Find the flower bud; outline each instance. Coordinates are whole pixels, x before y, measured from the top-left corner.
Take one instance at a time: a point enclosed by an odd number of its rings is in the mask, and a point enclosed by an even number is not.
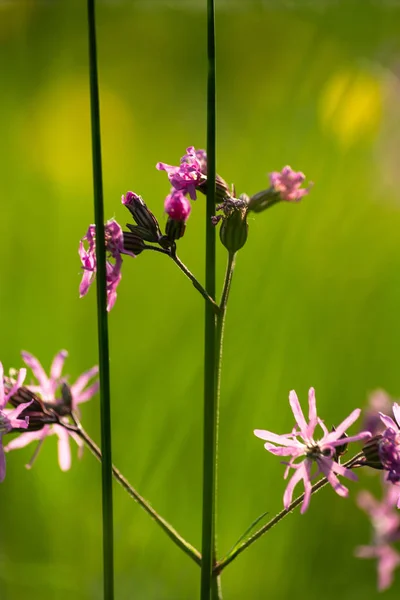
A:
[[[222,177],[217,174],[216,177],[216,202],[222,202],[225,198],[230,197],[230,190],[228,185],[226,181]],[[207,196],[208,183],[207,179],[203,182],[197,186],[197,190]]]
[[[145,249],[145,245],[143,240],[138,229],[141,229],[137,226],[127,226],[132,230],[128,232],[123,231],[123,242],[124,250],[131,252],[135,255],[139,254]]]
[[[235,253],[243,247],[247,240],[248,232],[247,214],[248,210],[246,202],[242,200],[236,201],[231,201],[227,202],[223,209],[226,215],[223,217],[220,229],[220,238],[222,243],[230,253]]]
[[[303,196],[309,193],[312,186],[311,182],[307,188],[301,188],[306,176],[301,172],[296,172],[289,166],[285,166],[281,172],[273,172],[269,174],[271,187],[266,190],[261,191],[251,197],[249,203],[249,210],[256,212],[261,212],[266,209],[281,201],[295,202],[299,202]]]
[[[250,211],[258,213],[263,211],[267,209],[281,201],[281,198],[279,193],[275,191],[273,187],[271,187],[266,190],[263,190],[250,197],[249,204],[248,206]]]
[[[186,228],[186,223],[191,211],[191,206],[189,201],[181,191],[174,191],[166,197],[164,205],[165,211],[168,215],[168,218],[166,226],[166,236],[169,241],[173,242],[183,236]]]
[[[121,198],[122,205],[124,204],[132,214],[134,220],[140,228],[140,231],[143,239],[150,242],[158,242],[161,233],[157,219],[150,210],[149,210],[141,197],[133,192],[129,191]],[[132,230],[132,226],[126,225]]]
[[[383,436],[379,434],[369,439],[365,444],[362,449],[365,459],[365,465],[375,469],[382,470],[384,469],[381,459],[380,452],[380,443]]]

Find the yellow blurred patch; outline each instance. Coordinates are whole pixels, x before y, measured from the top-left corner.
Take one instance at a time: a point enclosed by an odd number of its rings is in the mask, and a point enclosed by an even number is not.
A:
[[[56,183],[75,186],[91,186],[92,176],[89,84],[87,79],[70,80],[64,79],[57,82],[34,97],[29,105],[19,133],[17,143],[22,146],[21,150],[27,161],[33,168]],[[132,134],[132,121],[129,109],[122,98],[109,89],[100,88],[100,103],[103,169],[105,176],[115,173],[118,177],[118,168],[121,158],[122,147]],[[34,140],[34,144],[27,144],[25,140]]]
[[[382,119],[382,92],[380,80],[370,73],[358,71],[343,71],[333,76],[322,91],[320,96],[319,113],[322,125],[326,132],[334,135],[343,147],[348,147],[376,133]]]

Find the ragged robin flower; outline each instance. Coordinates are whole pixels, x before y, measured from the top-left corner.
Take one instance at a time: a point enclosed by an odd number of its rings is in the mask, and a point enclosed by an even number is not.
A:
[[[271,187],[266,190],[261,191],[250,197],[249,204],[249,210],[255,212],[260,212],[276,204],[281,201],[292,202],[299,202],[304,196],[308,194],[312,186],[311,182],[307,188],[301,188],[306,176],[301,172],[296,172],[289,166],[285,166],[280,172],[276,171],[269,174]]]
[[[79,410],[79,405],[91,399],[98,390],[100,384],[97,380],[88,385],[98,372],[99,367],[95,366],[85,372],[70,386],[66,386],[66,378],[62,376],[62,372],[65,360],[68,354],[66,350],[62,350],[55,356],[50,369],[50,376],[47,375],[38,359],[27,352],[22,352],[22,357],[25,363],[31,370],[38,383],[25,386],[41,398],[45,407],[51,408],[58,415],[60,424],[47,424],[38,431],[29,431],[18,436],[5,447],[5,451],[24,447],[33,441],[37,441],[41,444],[45,438],[51,435],[58,435],[58,456],[60,468],[64,471],[69,470],[71,463],[71,454],[69,442],[70,436],[76,441],[81,452],[83,448],[83,443],[79,436],[63,427],[62,423],[68,424],[70,414]]]
[[[356,475],[349,469],[340,464],[335,460],[336,448],[343,446],[343,436],[348,428],[356,421],[360,414],[360,409],[355,410],[333,431],[329,432],[322,420],[317,416],[315,394],[314,388],[310,388],[308,397],[309,405],[309,423],[305,419],[296,393],[292,390],[289,395],[289,400],[298,429],[294,429],[291,433],[280,435],[264,430],[254,430],[256,436],[266,441],[264,447],[273,454],[280,456],[288,456],[293,457],[286,463],[285,480],[291,469],[295,471],[288,484],[283,496],[284,506],[287,509],[291,503],[295,486],[303,479],[305,494],[300,513],[306,512],[310,502],[312,485],[311,480],[320,474],[324,475],[337,494],[344,497],[348,495],[348,489],[338,480],[338,475],[353,480],[357,480]],[[372,437],[369,432],[362,432],[354,436],[346,437],[346,444]],[[322,429],[323,437],[316,441],[314,437],[317,425]],[[312,473],[313,466],[317,469]]]
[[[122,254],[127,254],[135,257],[133,252],[124,248],[124,242],[122,229],[116,221],[112,219],[105,224],[105,242],[107,255],[106,266],[107,311],[110,311],[115,303],[117,295],[117,288],[121,278]],[[81,298],[87,294],[90,286],[93,282],[97,271],[96,244],[96,225],[90,225],[85,236],[81,240],[79,246],[79,254],[83,269],[83,274],[79,290]],[[88,249],[85,248],[85,241],[88,245]]]

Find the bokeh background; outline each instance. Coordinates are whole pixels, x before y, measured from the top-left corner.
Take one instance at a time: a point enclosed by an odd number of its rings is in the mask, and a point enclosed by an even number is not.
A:
[[[259,514],[281,510],[284,468],[251,433],[255,427],[287,432],[294,424],[286,397],[293,387],[305,403],[309,386],[315,386],[320,415],[329,423],[338,423],[356,407],[364,406],[370,391],[380,386],[399,397],[400,210],[399,183],[400,107],[400,8],[398,2],[296,1],[217,2],[218,171],[241,192],[253,193],[267,187],[267,173],[289,164],[316,183],[310,195],[298,205],[283,204],[251,219],[248,243],[239,255],[228,312],[221,401],[218,520],[219,552],[224,554]],[[86,17],[84,0],[34,1],[0,1],[0,159],[1,235],[0,306],[1,358],[6,369],[21,366],[21,348],[38,356],[47,369],[61,347],[70,351],[65,371],[72,380],[97,362],[95,290],[79,301],[80,268],[77,245],[93,218]],[[117,304],[110,315],[113,460],[144,496],[194,544],[200,546],[201,504],[203,301],[182,274],[162,256],[150,253],[125,261]],[[123,224],[130,219],[119,200],[129,188],[141,194],[164,224],[163,201],[169,189],[165,174],[154,170],[158,160],[176,164],[188,145],[206,146],[206,38],[205,2],[194,1],[98,1],[98,38],[106,216]],[[2,600],[96,600],[102,598],[101,507],[100,467],[89,452],[65,474],[58,468],[55,438],[47,439],[32,470],[24,469],[35,447],[9,453],[7,478],[0,490],[0,596]],[[365,486],[379,494],[378,478],[364,474],[344,501],[327,488],[314,498],[306,515],[294,514],[229,566],[222,576],[225,599],[303,598],[352,599],[377,598],[375,561],[353,558],[354,547],[370,542],[369,522],[354,503],[357,491]],[[116,597],[120,600],[190,600],[198,597],[199,570],[117,485],[115,491]],[[205,199],[198,198],[178,251],[191,270],[203,280]],[[95,439],[99,440],[99,397],[83,407],[83,423]],[[400,575],[384,598],[398,598]],[[224,274],[225,252],[219,249],[219,282]]]

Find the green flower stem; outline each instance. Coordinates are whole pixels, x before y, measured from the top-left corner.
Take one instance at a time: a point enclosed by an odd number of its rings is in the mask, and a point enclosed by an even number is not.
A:
[[[191,281],[193,285],[200,293],[203,297],[210,305],[214,313],[218,313],[219,309],[218,304],[213,299],[201,285],[196,278],[178,257],[175,253],[171,253],[170,255],[172,259],[179,268]]]
[[[104,243],[96,243],[97,274],[97,304],[99,361],[101,424],[101,443],[104,459],[102,463],[102,520],[103,542],[103,587],[105,600],[114,600],[114,572],[112,473],[111,435],[110,388],[109,353],[107,305],[106,286],[106,252]],[[100,119],[95,19],[95,0],[87,0],[88,20],[89,62],[91,125],[95,223],[97,240],[104,240],[104,217],[101,152]]]
[[[201,589],[200,594],[201,600],[210,600],[213,579],[214,553],[215,549],[214,536],[216,472],[217,440],[217,389],[216,330],[216,316],[214,308],[206,301],[205,308],[204,363],[204,405],[203,428],[203,483],[202,506],[202,546]],[[215,23],[214,0],[207,0],[207,49],[208,67],[207,90],[207,185],[206,212],[206,255],[205,262],[206,268],[205,287],[207,294],[215,300],[216,284],[216,241],[215,228],[211,219],[215,214],[216,186],[216,97],[215,74]]]
[[[210,296],[197,279],[193,274],[179,258],[176,253],[176,249],[167,250],[154,246],[150,246],[146,245],[144,250],[152,250],[166,255],[170,257],[178,267],[186,276],[192,283],[196,290],[200,292],[204,299],[212,306],[215,313],[219,312],[219,307],[215,300]]]
[[[198,550],[188,542],[162,517],[154,510],[147,500],[144,499],[132,486],[116,467],[112,464],[112,475],[123,488],[156,522],[164,531],[173,542],[199,565],[201,565],[201,556]],[[77,434],[85,443],[97,459],[102,463],[102,454],[99,448],[83,428],[75,415],[73,417],[75,424],[74,428],[66,427],[71,431]]]
[[[288,508],[281,511],[272,519],[245,541],[238,545],[225,557],[217,563],[214,569],[214,572],[217,576],[227,566],[240,554],[271,529],[298,506],[303,502],[305,496],[304,492],[290,504]],[[361,452],[342,466],[349,468],[360,466],[359,460],[363,457],[363,453]],[[311,492],[312,494],[318,491],[325,486],[329,482],[325,477],[312,486]]]

